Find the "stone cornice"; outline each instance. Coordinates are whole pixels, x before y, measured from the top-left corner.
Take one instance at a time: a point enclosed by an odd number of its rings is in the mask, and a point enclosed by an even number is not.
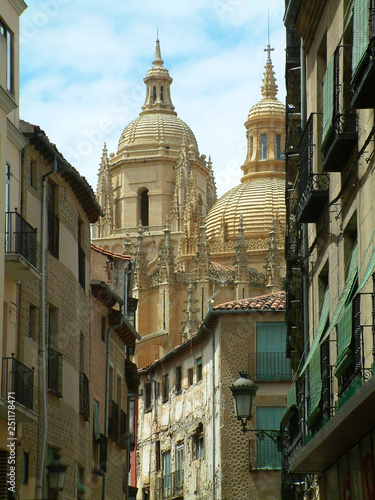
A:
[[[0,107],[4,110],[6,114],[8,114],[12,111],[17,108],[17,104],[8,92],[0,85]]]
[[[20,15],[26,10],[27,6],[27,4],[22,0],[10,0],[10,2],[18,14],[19,15]]]
[[[19,150],[21,150],[25,147],[28,142],[27,140],[22,134],[14,125],[8,118],[7,120],[7,136]]]

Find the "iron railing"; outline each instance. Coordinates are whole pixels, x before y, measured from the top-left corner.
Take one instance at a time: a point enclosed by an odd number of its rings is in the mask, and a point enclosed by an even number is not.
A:
[[[5,235],[5,253],[12,253],[20,255],[26,259],[31,264],[36,268],[37,240],[37,229],[33,228],[18,212],[6,212]]]
[[[287,359],[285,351],[281,352],[257,352],[248,354],[248,358],[249,370],[248,368],[249,375],[252,380],[263,381],[280,381],[291,380],[290,360]]]
[[[90,413],[89,406],[89,382],[88,378],[84,373],[80,373],[79,376],[80,381],[79,392],[79,408],[80,412],[85,418],[87,421],[89,418]]]
[[[112,438],[115,441],[117,441],[119,436],[119,408],[117,404],[113,401],[110,401],[109,404],[108,430],[108,437]]]
[[[2,359],[3,380],[5,380],[5,384],[3,386],[3,398],[6,399],[10,393],[13,393],[16,402],[22,405],[28,409],[33,411],[33,398],[34,376],[34,370],[29,368],[15,358],[13,352],[11,356]]]
[[[62,397],[62,381],[63,359],[63,355],[54,349],[52,348],[48,348],[48,388],[56,394],[57,396]]]
[[[173,490],[172,492],[173,496],[174,496],[183,491],[184,481],[184,469],[180,469],[175,471],[172,473],[172,486]]]

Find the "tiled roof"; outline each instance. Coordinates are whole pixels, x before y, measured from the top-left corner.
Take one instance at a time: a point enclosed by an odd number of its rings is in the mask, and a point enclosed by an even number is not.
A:
[[[91,248],[96,251],[105,255],[118,259],[127,260],[131,260],[131,256],[129,255],[125,255],[106,250],[92,243],[91,244]]]
[[[233,301],[228,302],[216,305],[212,309],[216,311],[246,310],[261,311],[285,311],[285,292],[283,291],[256,297]]]

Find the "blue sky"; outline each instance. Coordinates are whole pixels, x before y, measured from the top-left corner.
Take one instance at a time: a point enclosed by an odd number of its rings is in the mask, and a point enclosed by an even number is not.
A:
[[[246,149],[245,123],[249,109],[261,98],[260,89],[266,57],[268,14],[269,10],[271,45],[276,49],[271,53],[279,89],[278,98],[284,103],[284,81],[285,33],[283,24],[284,0],[269,0],[262,2],[254,0],[138,0],[113,0],[107,3],[100,0],[30,0],[28,8],[21,17],[21,118],[40,126],[63,154],[87,179],[95,191],[103,143],[107,143],[109,152],[115,152],[121,132],[130,121],[138,116],[145,97],[145,86],[143,80],[153,61],[157,26],[165,66],[174,80],[171,88],[172,100],[178,114],[192,129],[196,136],[201,154],[212,157],[219,196],[239,183]]]

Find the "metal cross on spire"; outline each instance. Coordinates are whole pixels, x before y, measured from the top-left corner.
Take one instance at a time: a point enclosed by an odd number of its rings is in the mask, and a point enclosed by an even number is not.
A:
[[[270,41],[270,29],[269,12],[269,7],[268,9],[268,41],[267,48],[263,50],[267,52],[268,52],[267,61],[267,62],[271,62],[270,52],[274,50],[274,48],[271,48]]]

